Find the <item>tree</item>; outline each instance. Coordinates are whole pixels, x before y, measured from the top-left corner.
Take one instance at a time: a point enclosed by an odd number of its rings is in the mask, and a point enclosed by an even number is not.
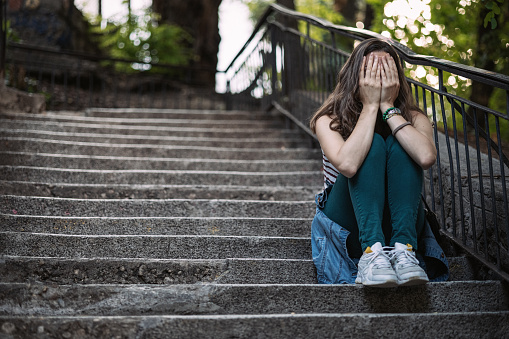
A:
[[[218,24],[219,17],[218,10],[222,0],[153,0],[152,5],[153,11],[159,14],[161,23],[175,24],[183,28],[191,36],[192,40],[191,47],[195,56],[195,60],[190,64],[202,70],[197,72],[193,75],[195,82],[200,82],[213,89],[215,85],[215,75],[217,64],[217,55],[219,48],[220,38]]]
[[[376,16],[373,30],[394,38],[409,47],[417,53],[430,55],[495,72],[505,74],[509,74],[509,2],[505,1],[490,15],[494,7],[478,0],[430,0],[418,1],[396,0],[389,2],[381,0],[366,0],[375,8]],[[493,99],[505,94],[498,91],[494,91],[492,87],[471,81],[451,74],[444,78],[448,90],[453,93],[459,93],[482,105],[488,105],[500,111],[505,111],[504,105],[505,101]],[[410,72],[411,76],[419,79],[424,78],[431,86],[436,86],[438,82],[437,74],[430,68],[426,69],[420,66]],[[486,23],[492,23],[492,18],[497,24],[484,25],[487,15],[489,19]],[[480,116],[479,124],[484,127],[484,117]]]

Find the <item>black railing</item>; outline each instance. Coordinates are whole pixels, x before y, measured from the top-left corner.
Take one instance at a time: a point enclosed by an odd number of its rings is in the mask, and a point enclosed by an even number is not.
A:
[[[409,82],[418,104],[434,123],[436,147],[439,151],[436,164],[426,173],[425,196],[442,223],[441,232],[500,276],[509,281],[509,245],[508,178],[509,164],[507,156],[508,139],[502,141],[502,132],[509,130],[509,77],[429,56],[419,55],[397,42],[370,31],[335,25],[318,18],[292,11],[278,5],[271,5],[256,26],[250,38],[225,71],[227,82],[227,108],[276,109],[301,128],[313,136],[308,127],[309,118],[332,91],[335,85],[338,72],[348,57],[355,43],[372,37],[386,40],[393,45],[398,52],[406,69],[416,66],[428,66],[428,74],[435,73],[435,82],[433,86],[408,78]],[[444,82],[445,73],[491,86],[505,97],[505,104],[499,109],[473,102],[462,96],[451,93]]]
[[[224,108],[224,99],[212,89],[207,88],[195,79],[211,78],[211,71],[203,68],[167,65],[158,63],[147,63],[136,60],[117,59],[79,52],[61,50],[10,42],[7,46],[5,62],[5,82],[8,86],[29,92],[43,94],[46,98],[46,108],[50,110],[78,110],[88,107],[122,107],[167,108],[218,109]]]

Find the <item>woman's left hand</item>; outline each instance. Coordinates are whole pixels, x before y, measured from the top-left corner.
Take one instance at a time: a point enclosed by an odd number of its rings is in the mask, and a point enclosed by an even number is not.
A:
[[[396,65],[394,60],[391,56],[387,54],[381,58],[381,79],[382,85],[380,101],[380,108],[382,112],[385,112],[388,108],[393,107],[395,101],[398,96],[400,86],[398,73]]]

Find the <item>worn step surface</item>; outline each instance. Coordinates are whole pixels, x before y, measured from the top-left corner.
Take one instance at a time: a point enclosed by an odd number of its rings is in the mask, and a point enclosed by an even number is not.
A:
[[[77,258],[102,257],[115,258],[179,258],[196,259],[209,258],[213,259],[230,258],[271,258],[308,259],[311,255],[310,239],[303,237],[273,237],[251,236],[210,236],[188,235],[72,235],[37,234],[22,232],[0,232],[0,247],[5,255],[62,257]]]
[[[201,127],[193,127],[187,126],[183,127],[165,126],[127,125],[117,124],[109,124],[105,125],[95,122],[68,122],[46,121],[31,120],[15,121],[0,118],[0,126],[5,129],[29,129],[60,132],[75,133],[96,133],[111,134],[132,135],[136,136],[141,135],[145,135],[160,136],[164,137],[169,135],[176,137],[229,138],[276,138],[283,136],[291,138],[295,137],[295,132],[282,131],[275,128],[238,128],[234,126],[227,128],[215,126]]]
[[[117,199],[74,199],[39,197],[9,196],[0,196],[0,213],[6,214],[23,215],[90,217],[157,217],[161,216],[172,217],[244,217],[269,218],[273,216],[299,218],[309,218],[314,216],[314,201],[266,201],[242,200],[184,199],[139,199],[135,200]]]
[[[349,338],[370,337],[375,333],[382,338],[407,338],[410,332],[414,338],[457,338],[459,332],[464,339],[493,338],[504,338],[509,330],[509,312],[455,312],[449,313],[376,314],[365,313],[349,314],[292,314],[185,316],[127,316],[123,317],[107,316],[76,316],[38,317],[27,316],[19,317],[0,316],[3,332],[15,338],[24,338],[26,334],[48,338],[91,338],[120,336],[127,339],[142,338],[173,338],[177,339],[200,338],[317,338]]]
[[[252,127],[260,129],[275,128],[279,127],[279,122],[272,119],[256,119],[262,115],[259,113],[250,117],[237,116],[237,119],[223,119],[219,116],[216,116],[211,119],[207,117],[203,117],[200,119],[188,119],[184,117],[179,117],[170,116],[154,118],[124,117],[96,117],[86,116],[79,114],[67,114],[61,112],[57,113],[35,114],[26,113],[23,117],[15,113],[6,113],[0,114],[0,119],[17,121],[20,118],[24,120],[29,119],[32,121],[66,123],[66,122],[79,123],[86,123],[106,125],[162,126],[181,127],[195,127],[199,128],[214,127],[223,127],[227,128],[233,126],[240,128]]]
[[[127,156],[132,157],[143,154],[148,157],[181,158],[209,158],[213,159],[252,160],[271,160],[277,158],[285,160],[298,159],[309,159],[316,158],[320,153],[316,150],[312,150],[305,148],[253,148],[197,146],[164,145],[150,144],[116,144],[93,142],[80,142],[53,140],[38,138],[8,137],[0,136],[0,146],[5,150],[17,152],[22,152],[27,151],[39,153],[73,154]]]
[[[282,137],[278,138],[252,138],[248,139],[234,138],[189,137],[167,136],[137,135],[110,134],[98,133],[57,132],[53,131],[48,131],[21,129],[8,129],[0,128],[0,134],[6,137],[11,138],[16,137],[29,139],[35,137],[43,139],[82,142],[93,140],[98,143],[127,144],[149,144],[166,145],[197,146],[232,147],[262,148],[267,147],[279,147],[284,148],[305,146],[307,141],[300,138],[295,138],[291,139]]]
[[[174,185],[178,184],[185,185],[215,185],[276,186],[314,186],[316,191],[320,189],[319,171],[313,172],[257,172],[190,170],[185,171],[177,170],[111,170],[77,169],[19,166],[0,166],[0,180],[7,181],[17,181],[40,182],[44,180],[51,184],[65,183],[84,184],[131,184],[150,183],[154,185]]]
[[[262,200],[289,201],[305,199],[312,200],[319,189],[313,186],[262,186],[220,185],[208,185],[178,184],[174,185],[138,184],[84,184],[35,182],[31,181],[10,181],[0,180],[0,194],[7,195],[23,195],[29,190],[32,196],[89,199],[191,199],[195,198],[208,199]]]
[[[312,259],[227,258],[229,259],[155,259],[145,258],[141,259],[125,258],[72,258],[16,256],[5,256],[0,263],[0,282],[8,283],[23,282],[27,283],[34,282],[65,284],[183,284],[204,283],[231,284],[313,284],[317,283],[315,268]],[[451,257],[449,261],[451,268],[451,275],[448,281],[458,281],[475,280],[472,269],[468,269],[469,263],[465,257]]]
[[[266,236],[279,236],[296,237],[310,236],[312,218],[280,217],[197,217],[185,216],[181,217],[161,216],[151,217],[129,216],[124,217],[112,216],[107,217],[89,216],[56,216],[24,215],[18,214],[15,209],[16,214],[0,214],[0,222],[4,231],[19,232],[82,235],[101,235],[114,234],[135,235],[139,234],[182,235]]]
[[[321,169],[321,163],[317,162],[316,159],[260,160],[255,161],[247,160],[216,159],[198,158],[154,158],[142,156],[131,157],[72,154],[39,153],[29,152],[11,152],[2,150],[0,153],[0,165],[15,166],[21,166],[34,165],[42,167],[67,168],[70,169],[93,169],[116,170],[137,169],[141,170],[145,169],[158,170],[203,170],[204,168],[213,171],[277,172],[300,171],[316,171]]]
[[[507,310],[507,292],[499,281],[483,281],[481,282],[457,282],[431,283],[424,286],[386,289],[382,294],[379,289],[353,285],[280,284],[192,284],[159,286],[155,285],[117,285],[113,284],[83,285],[77,284],[67,285],[8,283],[0,283],[0,315],[102,315],[106,314],[119,316],[130,315],[253,314],[304,313],[396,313],[449,312],[491,312]]]

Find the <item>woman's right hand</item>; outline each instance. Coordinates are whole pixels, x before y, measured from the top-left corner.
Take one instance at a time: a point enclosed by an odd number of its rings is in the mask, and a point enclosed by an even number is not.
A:
[[[374,109],[377,113],[380,104],[381,92],[382,87],[381,80],[381,66],[377,56],[373,53],[363,57],[363,61],[359,73],[359,91],[360,99],[364,107]]]

